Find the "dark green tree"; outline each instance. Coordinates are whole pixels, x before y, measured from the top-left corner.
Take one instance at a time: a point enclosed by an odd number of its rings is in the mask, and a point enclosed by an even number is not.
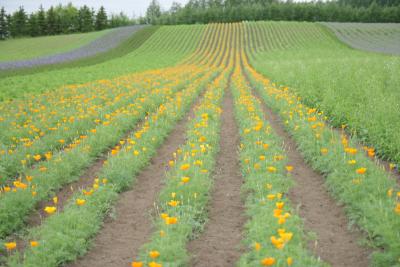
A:
[[[40,6],[39,10],[37,13],[37,17],[38,31],[38,35],[42,36],[47,34],[47,28],[46,13],[43,8],[44,7]]]
[[[9,36],[9,30],[7,20],[7,15],[3,6],[0,11],[0,40],[4,40],[8,38]]]
[[[10,32],[13,37],[28,35],[28,29],[27,20],[28,18],[23,7],[22,6],[17,10],[19,11],[14,12],[11,19],[11,23]]]
[[[28,23],[29,35],[33,37],[38,36],[39,36],[39,28],[37,16],[37,15],[33,13],[29,15]]]
[[[93,14],[89,7],[85,5],[79,9],[79,14],[78,18],[79,24],[79,31],[82,32],[89,32],[93,30],[94,29],[93,20]]]
[[[153,24],[157,23],[158,18],[160,18],[161,14],[161,8],[159,2],[156,0],[152,0],[149,6],[146,11],[146,15],[147,21],[148,23]]]
[[[46,22],[47,22],[46,29],[46,33],[49,35],[53,35],[57,33],[57,16],[53,6],[51,6],[47,12],[47,16],[46,14],[47,19]]]
[[[108,20],[107,15],[103,6],[102,5],[96,15],[96,17],[95,26],[96,30],[102,30],[107,28],[108,24]]]

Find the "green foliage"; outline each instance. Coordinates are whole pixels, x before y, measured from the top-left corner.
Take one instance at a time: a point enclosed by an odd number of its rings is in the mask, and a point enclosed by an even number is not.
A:
[[[97,12],[85,5],[78,10],[71,2],[64,6],[60,4],[56,6],[51,6],[46,12],[41,5],[39,10],[27,15],[21,5],[20,9],[12,14],[7,15],[4,9],[0,12],[0,41],[10,37],[31,36],[33,37],[38,36],[64,34],[80,32],[88,32],[96,30],[102,30],[111,27],[117,27],[135,24],[137,20],[132,20],[122,12],[117,15],[113,14],[109,21],[105,9],[102,5]]]
[[[254,38],[260,40],[254,47],[258,52],[251,55],[250,60],[254,67],[266,76],[283,85],[287,85],[303,98],[305,103],[323,110],[333,125],[339,127],[343,124],[347,124],[349,133],[355,135],[365,143],[376,148],[377,154],[382,157],[400,163],[400,134],[398,130],[400,128],[399,113],[400,94],[396,88],[400,82],[400,58],[396,57],[358,51],[350,49],[345,45],[340,43],[332,34],[319,25],[310,23],[260,22],[247,24],[248,31],[254,34]]]
[[[174,164],[166,174],[164,187],[160,193],[158,204],[158,211],[154,219],[156,231],[152,234],[151,241],[141,247],[139,260],[148,263],[154,260],[149,257],[149,251],[157,250],[160,254],[156,261],[168,266],[185,266],[189,259],[185,244],[202,230],[206,219],[206,206],[210,197],[210,190],[212,186],[212,171],[215,166],[215,158],[219,149],[220,129],[221,122],[219,109],[221,104],[231,68],[226,69],[216,80],[218,84],[210,84],[195,111],[194,117],[187,126],[186,137],[186,142],[179,147],[179,155],[173,160]],[[177,224],[168,224],[169,217],[177,218]],[[187,183],[182,182],[182,177],[190,177]],[[212,76],[218,75],[219,71],[213,71]],[[177,201],[175,206],[170,205],[171,201]],[[160,214],[167,214],[167,217],[162,218]],[[199,140],[202,137],[206,138],[204,142]],[[195,156],[192,151],[198,151]],[[189,168],[182,168],[183,164]]]
[[[96,13],[96,17],[95,26],[96,30],[102,30],[108,27],[107,23],[108,23],[107,15],[103,6],[101,6],[97,14]]]
[[[253,95],[251,87],[247,82],[240,68],[237,68],[232,79],[232,89],[235,105],[235,115],[241,137],[239,153],[242,175],[244,179],[243,191],[248,192],[246,200],[246,212],[249,218],[246,224],[244,242],[247,248],[246,252],[241,256],[238,266],[244,267],[259,266],[263,258],[272,257],[276,260],[276,266],[287,266],[287,259],[292,258],[296,266],[327,266],[321,260],[314,257],[307,251],[307,237],[304,232],[302,220],[292,207],[287,196],[290,189],[294,184],[290,174],[286,169],[288,161],[284,150],[282,141],[266,119],[260,104]],[[271,241],[271,237],[278,239],[284,235],[277,230],[282,229],[291,237],[283,243],[284,247],[278,249]],[[275,169],[269,172],[265,171],[271,167]],[[276,157],[283,157],[277,161]],[[256,242],[259,248],[255,248]]]
[[[57,68],[53,66],[38,69],[21,73],[17,72],[17,76],[12,77],[9,72],[4,72],[3,77],[0,81],[0,100],[10,99],[44,91],[58,89],[56,88],[70,84],[81,83],[101,79],[107,79],[130,73],[136,71],[140,71],[168,66],[175,64],[193,52],[202,35],[205,26],[201,25],[192,26],[183,25],[179,26],[165,26],[156,31],[157,28],[144,29],[136,39],[136,34],[130,39],[123,43],[121,49],[117,48],[108,53],[91,58],[61,65]],[[123,54],[119,53],[124,50]]]
[[[135,148],[141,152],[136,156],[126,144],[117,155],[108,157],[108,163],[99,171],[99,177],[106,177],[108,181],[106,185],[100,184],[99,189],[95,190],[91,196],[87,197],[81,192],[77,192],[69,201],[63,212],[53,215],[39,227],[30,231],[27,240],[37,240],[42,244],[35,248],[26,248],[23,263],[17,254],[8,258],[7,266],[34,266],[41,265],[49,267],[54,267],[72,260],[85,253],[90,246],[90,240],[99,230],[103,220],[115,201],[118,193],[129,188],[140,170],[147,165],[151,158],[156,152],[156,148],[160,146],[167,135],[187,111],[200,92],[205,83],[201,83],[191,87],[188,83],[194,81],[189,77],[183,82],[185,87],[180,96],[176,94],[171,97],[159,97],[164,101],[164,105],[167,111],[159,113],[156,111],[146,118],[147,125],[142,125],[141,130],[148,129],[142,132],[141,137],[137,138],[134,132],[128,137],[135,142]],[[87,200],[84,206],[77,206],[74,201],[78,198]],[[181,105],[175,104],[178,98]]]
[[[37,57],[55,54],[69,51],[84,45],[108,33],[109,29],[104,31],[85,33],[79,33],[66,35],[52,36],[44,36],[36,38],[26,38],[10,39],[0,43],[0,49],[3,53],[0,53],[0,61],[7,61],[29,59]],[[6,77],[3,73],[7,71],[0,71],[0,77]],[[12,71],[8,71],[7,76],[10,77],[11,72],[16,72],[17,70]]]
[[[9,31],[6,14],[4,7],[2,7],[0,11],[0,40],[2,40],[6,39],[9,35]]]
[[[350,153],[347,149],[353,149],[358,147],[358,140],[351,138],[349,139],[329,127],[325,122],[327,118],[323,113],[317,113],[317,109],[310,109],[301,102],[298,97],[289,90],[274,85],[267,80],[258,78],[253,72],[252,82],[268,106],[278,113],[285,123],[285,127],[293,137],[306,160],[312,167],[325,175],[328,187],[334,196],[344,205],[351,222],[357,223],[367,236],[367,240],[377,251],[373,253],[371,266],[396,266],[400,257],[399,232],[394,229],[400,229],[400,220],[396,210],[397,197],[393,196],[391,192],[397,192],[399,187],[395,180],[390,178],[387,172],[360,151]],[[359,172],[360,168],[365,168],[363,172]]]
[[[155,24],[156,20],[161,16],[161,9],[159,4],[157,0],[152,0],[148,7],[146,11],[146,17],[149,23],[154,24]]]
[[[335,1],[322,1],[302,2],[270,0],[269,1],[259,0],[227,0],[223,1],[207,0],[191,0],[183,7],[172,6],[170,10],[162,12],[161,16],[147,16],[148,20],[153,24],[188,24],[218,22],[237,22],[245,20],[310,21],[337,21],[382,22],[400,22],[400,5],[398,4],[380,6],[375,2],[371,2],[367,5],[354,5],[342,4]]]

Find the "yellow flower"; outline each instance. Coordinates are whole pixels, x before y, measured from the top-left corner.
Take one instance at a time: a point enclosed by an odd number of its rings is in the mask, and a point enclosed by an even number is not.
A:
[[[356,171],[357,174],[365,174],[367,170],[366,168],[362,167],[363,168],[358,168]]]
[[[79,206],[81,206],[85,204],[86,202],[86,200],[82,199],[78,199],[80,198],[76,199],[76,204]]]
[[[276,260],[272,257],[267,257],[265,258],[261,261],[261,264],[264,266],[271,266],[275,264]]]
[[[155,262],[151,262],[147,265],[150,267],[162,267],[162,264],[160,264]]]
[[[182,170],[188,170],[190,168],[190,164],[184,164],[179,168]]]
[[[322,155],[326,155],[328,153],[328,149],[326,148],[321,148],[320,152],[321,152]]]
[[[356,160],[349,160],[348,163],[349,165],[353,165],[356,164]]]
[[[289,258],[288,256],[287,261],[288,266],[291,266],[293,264],[293,260],[290,256]]]
[[[16,242],[6,242],[8,243],[4,243],[5,248],[9,251],[13,250],[15,249],[17,245]]]
[[[289,165],[288,165],[285,167],[288,172],[291,172],[293,170],[293,166]]]
[[[273,173],[277,171],[278,170],[274,167],[272,166],[268,166],[270,167],[267,167],[267,171],[271,173]]]
[[[178,205],[179,205],[180,202],[179,201],[171,200],[172,201],[168,202],[169,206],[176,207]]]
[[[175,165],[175,162],[172,160],[169,161],[169,166],[171,167]]]
[[[164,237],[166,235],[165,231],[161,230],[160,231],[160,237]]]
[[[400,203],[398,203],[397,202],[396,207],[394,210],[396,213],[400,215]]]
[[[183,184],[184,182],[184,184],[189,182],[190,180],[190,178],[185,176],[186,177],[182,177],[181,180]]]
[[[132,262],[131,266],[134,267],[143,267],[143,262]]]
[[[44,209],[44,211],[48,214],[52,214],[56,212],[57,208],[53,206],[46,206]]]
[[[276,248],[280,250],[283,249],[283,248],[285,244],[284,245],[284,240],[281,238],[276,238],[275,236],[271,236],[270,241],[271,239],[271,242]]]
[[[387,196],[390,197],[392,197],[393,189],[394,188],[390,188],[387,192]]]
[[[149,256],[154,259],[158,257],[159,257],[160,253],[158,251],[154,250],[149,252]]]
[[[41,159],[41,155],[36,155],[32,157],[37,161],[39,161]]]
[[[168,217],[166,218],[165,219],[165,223],[168,225],[172,225],[177,223],[178,222],[178,218],[176,217]]]
[[[31,247],[35,247],[39,246],[39,242],[35,241],[30,241],[30,243]]]
[[[275,199],[276,196],[273,194],[268,194],[267,197],[268,200],[272,200]]]
[[[259,251],[261,248],[261,244],[257,242],[255,242],[254,247],[256,251]]]
[[[53,203],[56,205],[58,202],[58,197],[53,197]]]

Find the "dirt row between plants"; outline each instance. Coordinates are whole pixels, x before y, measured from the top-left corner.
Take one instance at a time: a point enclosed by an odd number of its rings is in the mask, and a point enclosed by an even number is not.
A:
[[[332,266],[337,267],[363,267],[368,266],[369,260],[370,250],[357,244],[357,242],[364,236],[356,229],[349,230],[349,222],[342,207],[333,199],[325,185],[325,180],[323,176],[312,169],[312,167],[306,163],[303,157],[296,147],[296,144],[290,135],[285,131],[281,120],[265,103],[254,89],[253,93],[261,102],[265,117],[269,122],[276,133],[282,138],[284,148],[288,157],[289,162],[294,168],[292,175],[296,185],[289,191],[289,198],[295,207],[297,205],[298,213],[304,221],[306,231],[314,232],[317,236],[316,240],[311,240],[308,244],[309,250]]]
[[[149,165],[137,175],[136,181],[131,190],[121,193],[115,206],[115,210],[107,217],[101,230],[93,242],[93,246],[86,255],[67,266],[73,267],[102,266],[113,267],[128,266],[137,256],[138,251],[141,246],[148,241],[153,229],[151,215],[154,210],[157,200],[158,194],[163,186],[164,175],[168,168],[168,162],[171,158],[173,153],[185,142],[185,136],[187,121],[194,116],[194,108],[204,96],[202,94],[192,106],[188,115],[187,119],[180,120],[159,149],[156,156],[152,158]]]
[[[210,266],[216,267],[225,266],[234,266],[242,253],[243,249],[240,245],[242,237],[243,226],[246,220],[244,204],[241,199],[241,188],[243,181],[240,171],[240,165],[238,157],[238,149],[240,141],[239,132],[234,117],[234,106],[232,94],[229,87],[225,93],[223,104],[223,111],[221,119],[221,134],[220,149],[216,163],[216,169],[214,175],[214,186],[211,201],[209,205],[209,220],[205,226],[205,230],[199,237],[188,244],[188,249],[193,256],[191,266],[197,267]]]

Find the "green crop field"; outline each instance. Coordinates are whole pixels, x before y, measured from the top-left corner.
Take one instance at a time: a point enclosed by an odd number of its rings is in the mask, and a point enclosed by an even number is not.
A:
[[[0,72],[0,265],[15,267],[97,266],[168,267],[195,266],[238,266],[242,267],[271,266],[379,266],[400,266],[400,119],[400,56],[355,49],[339,39],[333,29],[338,25],[304,22],[265,21],[247,22],[159,26],[148,26],[136,32],[116,48],[94,56],[60,64]],[[347,38],[366,44],[378,44],[378,31],[339,30]],[[399,37],[396,29],[386,31],[380,42],[390,45]],[[346,29],[356,29],[359,25],[346,24]],[[386,26],[368,24],[369,29]]]
[[[50,55],[69,51],[84,45],[110,32],[112,30],[104,30],[95,32],[53,36],[49,36],[32,38],[23,38],[11,39],[6,41],[0,42],[0,62],[5,61],[28,59],[34,58],[46,55]]]

